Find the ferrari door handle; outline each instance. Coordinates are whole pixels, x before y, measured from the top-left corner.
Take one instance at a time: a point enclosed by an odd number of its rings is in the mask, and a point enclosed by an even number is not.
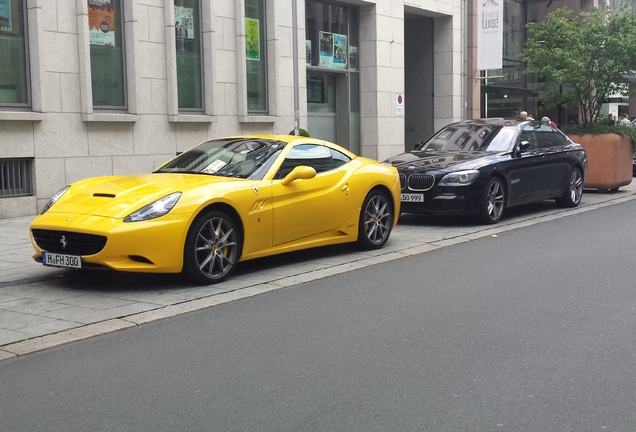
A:
[[[346,192],[350,191],[349,190],[349,188],[348,184],[346,184],[342,186],[341,191]]]

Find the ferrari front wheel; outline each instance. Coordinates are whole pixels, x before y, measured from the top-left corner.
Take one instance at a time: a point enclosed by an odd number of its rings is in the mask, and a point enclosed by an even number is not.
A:
[[[356,244],[358,248],[370,250],[382,248],[388,240],[392,228],[393,220],[393,206],[386,194],[378,190],[372,190],[366,197],[363,203],[360,214],[358,233],[358,238]]]
[[[225,213],[218,211],[209,211],[196,218],[188,232],[185,245],[183,273],[186,278],[193,282],[204,285],[218,283],[227,278],[234,270],[240,256],[240,233],[234,220]]]

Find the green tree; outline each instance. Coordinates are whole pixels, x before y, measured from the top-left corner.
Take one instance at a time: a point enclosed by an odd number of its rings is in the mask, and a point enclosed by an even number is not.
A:
[[[578,110],[580,121],[583,125],[588,125],[598,119],[601,104],[610,97],[617,94],[627,96],[629,84],[625,76],[636,71],[636,15],[624,7],[615,12],[603,11],[594,8],[589,12],[582,12],[577,16],[573,16],[573,11],[564,6],[547,15],[544,21],[527,24],[528,38],[521,58],[527,63],[526,73],[535,73],[540,81],[538,86],[539,98],[548,108],[562,103],[567,109]]]

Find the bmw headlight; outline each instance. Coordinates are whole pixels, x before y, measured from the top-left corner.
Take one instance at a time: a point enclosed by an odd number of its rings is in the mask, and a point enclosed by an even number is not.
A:
[[[445,175],[440,182],[439,185],[444,186],[459,186],[468,185],[472,183],[479,175],[479,171],[475,170],[466,170],[450,173]]]
[[[168,213],[175,205],[181,196],[182,192],[176,192],[159,199],[143,207],[127,216],[122,220],[125,222],[135,222],[153,219],[160,217]]]
[[[49,210],[64,194],[70,187],[70,185],[67,185],[52,196],[51,198],[44,207],[40,214],[43,214]]]

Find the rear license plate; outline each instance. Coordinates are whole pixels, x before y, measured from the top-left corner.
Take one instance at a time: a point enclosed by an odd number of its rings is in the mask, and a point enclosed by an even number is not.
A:
[[[404,202],[424,202],[424,195],[422,194],[402,193],[404,194],[401,194],[401,201]]]
[[[78,269],[82,267],[81,259],[79,256],[60,254],[44,252],[42,254],[42,263],[46,266],[60,267],[71,268],[76,268]]]

